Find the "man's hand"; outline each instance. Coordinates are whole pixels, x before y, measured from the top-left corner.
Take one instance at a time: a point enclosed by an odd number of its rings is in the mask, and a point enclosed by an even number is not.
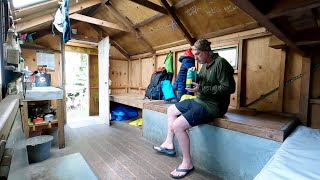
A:
[[[185,88],[186,90],[190,92],[197,93],[199,89],[199,84],[194,82],[191,83],[194,85],[194,88]]]

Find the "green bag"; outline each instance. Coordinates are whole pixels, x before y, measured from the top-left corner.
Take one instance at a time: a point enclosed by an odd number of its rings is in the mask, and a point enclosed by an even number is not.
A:
[[[166,70],[168,73],[173,73],[173,61],[172,52],[170,51],[167,55],[167,56],[164,62]]]

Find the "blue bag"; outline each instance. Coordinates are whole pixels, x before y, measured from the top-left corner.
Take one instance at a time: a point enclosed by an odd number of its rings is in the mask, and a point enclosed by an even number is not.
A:
[[[161,82],[161,87],[163,94],[163,100],[168,101],[166,100],[174,99],[176,97],[174,93],[173,88],[171,84],[170,80],[164,80],[162,81]]]

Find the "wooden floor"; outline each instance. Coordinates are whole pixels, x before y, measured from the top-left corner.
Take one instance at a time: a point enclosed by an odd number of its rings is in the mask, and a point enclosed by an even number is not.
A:
[[[52,147],[50,158],[40,163],[30,165],[30,172],[33,179],[50,179],[45,175],[46,171],[44,167],[50,167],[50,162],[55,158],[79,152],[87,162],[98,179],[127,180],[134,179],[144,180],[159,179],[171,179],[169,174],[174,168],[178,166],[181,161],[180,159],[156,154],[152,148],[152,143],[143,138],[141,129],[129,125],[129,124],[122,122],[112,122],[111,128],[105,125],[92,125],[87,127],[75,128],[71,129],[67,124],[65,128],[66,146],[64,149],[57,149],[57,147]],[[218,179],[213,175],[197,169],[184,179],[195,179],[199,180],[208,179]]]

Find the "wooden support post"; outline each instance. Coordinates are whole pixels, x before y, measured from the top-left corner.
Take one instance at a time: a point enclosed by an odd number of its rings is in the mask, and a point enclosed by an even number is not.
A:
[[[143,59],[139,58],[140,67],[140,71],[139,84],[139,94],[141,94],[142,80],[142,72],[143,74],[142,67],[142,60]]]
[[[126,89],[127,93],[129,93],[130,81],[130,64],[131,62],[129,58],[128,63],[127,76],[127,85]]]
[[[237,81],[237,98],[236,109],[240,109],[241,105],[241,92],[242,88],[241,84],[242,82],[242,67],[243,51],[243,40],[241,39],[239,40],[238,51],[238,60],[237,71],[238,69],[237,78],[238,76]]]
[[[58,127],[58,133],[59,149],[66,147],[65,146],[64,129],[64,124],[65,126],[64,122],[63,113],[62,115],[63,111],[62,109],[63,100],[59,99],[57,101],[57,111]]]
[[[23,116],[22,121],[23,127],[25,138],[29,138],[29,131],[28,116],[28,102],[24,101],[23,104]]]
[[[310,122],[308,119],[309,98],[310,78],[311,62],[311,58],[309,57],[303,57],[302,60],[302,69],[301,73],[302,73],[301,81],[300,100],[300,108],[299,114],[300,116],[300,120],[303,125],[310,126]]]
[[[62,106],[62,112],[63,116],[62,116],[64,125],[66,122],[67,117],[66,114],[66,92],[65,88],[66,84],[65,77],[66,73],[65,72],[65,45],[63,40],[63,36],[61,34],[60,36],[60,48],[61,52],[60,55],[60,81],[59,85],[60,87],[63,91],[63,98],[61,106]]]
[[[278,106],[277,110],[278,112],[282,112],[283,110],[283,96],[284,92],[285,76],[285,72],[286,56],[286,50],[284,49],[282,49],[281,54],[280,71],[279,87],[278,96],[278,101],[277,106]]]

